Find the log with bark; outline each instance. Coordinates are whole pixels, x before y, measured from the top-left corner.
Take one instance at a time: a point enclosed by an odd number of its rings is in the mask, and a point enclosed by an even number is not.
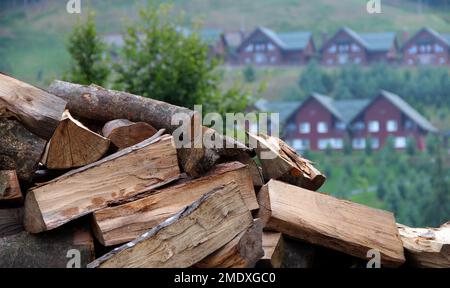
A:
[[[281,268],[283,261],[285,253],[284,246],[284,242],[282,234],[278,232],[264,231],[262,237],[262,242],[264,253],[264,255],[261,260],[257,262],[257,267],[264,268]]]
[[[259,219],[255,219],[253,225],[248,229],[237,236],[223,247],[196,264],[193,266],[196,268],[253,268],[258,261],[263,257],[264,253],[262,246],[262,223]]]
[[[104,126],[102,130],[102,135],[107,138],[120,150],[132,146],[141,142],[151,137],[156,134],[157,130],[149,124],[144,122],[133,122],[126,119],[118,119],[107,122]]]
[[[110,144],[110,140],[98,134],[91,131],[80,122],[73,118],[68,110],[64,111],[64,112],[60,123],[56,129],[54,134],[47,145],[46,150],[43,156],[42,163],[50,169],[65,169],[76,168],[90,164],[98,160],[105,155],[108,150]]]
[[[17,234],[0,238],[0,268],[83,268],[95,258],[93,238],[88,229],[79,226],[77,227],[63,227],[56,230],[35,235],[23,231]]]
[[[424,268],[450,268],[450,221],[438,228],[411,228],[407,226],[399,224],[398,225],[399,232],[405,249],[405,254],[407,262],[407,265]]]
[[[10,119],[0,119],[0,170],[16,170],[17,175],[21,181],[31,183],[40,160],[45,149],[46,141],[27,130],[19,121]]]
[[[225,245],[238,235],[249,228],[253,223],[252,215],[244,204],[236,183],[230,183],[207,193],[198,200],[175,215],[131,242],[119,247],[88,265],[91,269],[96,267],[105,268],[110,267],[121,268],[168,268],[186,268],[192,266]]]
[[[271,181],[263,186],[258,195],[258,199],[261,207],[257,215],[265,224],[265,229],[277,231],[297,239],[338,250],[353,256],[366,259],[368,250],[375,249],[380,252],[382,265],[389,266],[399,266],[405,261],[402,243],[396,225],[394,217],[392,213],[368,207],[348,201],[342,200],[323,194],[314,192],[275,180]]]
[[[185,180],[181,183],[170,187],[159,189],[153,192],[148,196],[138,200],[96,211],[93,215],[94,229],[94,233],[98,239],[102,244],[108,246],[124,243],[134,239],[146,231],[172,216],[211,190],[236,181],[240,193],[246,205],[249,210],[259,209],[249,170],[246,166],[238,162],[232,162],[218,165],[202,178],[188,181]]]
[[[19,203],[23,201],[23,198],[17,175],[15,170],[0,170],[0,203]]]
[[[0,209],[0,237],[4,237],[16,234],[21,232],[24,230],[23,223],[23,208],[12,208],[10,209]]]
[[[172,137],[167,135],[160,136],[161,132],[141,143],[116,153],[96,162],[78,169],[73,170],[43,185],[31,189],[27,194],[25,202],[25,227],[27,231],[35,233],[56,228],[72,220],[108,206],[118,201],[122,201],[128,198],[142,194],[173,181],[179,177],[179,169]]]
[[[248,133],[249,137],[250,147],[256,147],[256,151],[262,167],[264,179],[268,181],[272,179],[276,179],[304,188],[315,191],[321,187],[327,178],[315,168],[309,160],[303,158],[299,155],[288,145],[280,139],[272,136],[268,136],[264,134],[254,135]]]
[[[41,138],[48,140],[52,137],[54,131],[58,125],[67,103],[62,99],[43,90],[16,79],[1,73],[0,74],[0,118],[8,118],[13,117],[19,120],[27,129]]]

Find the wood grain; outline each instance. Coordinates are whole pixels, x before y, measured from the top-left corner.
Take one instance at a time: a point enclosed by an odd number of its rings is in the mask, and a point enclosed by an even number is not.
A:
[[[198,200],[174,216],[170,218],[133,241],[119,247],[88,265],[91,268],[139,268],[185,268],[190,267],[225,245],[235,237],[247,229],[254,223],[250,212],[243,202],[235,182],[217,189],[213,190],[203,196]]]
[[[264,256],[262,258],[258,263],[258,266],[262,267],[271,268],[281,268],[283,263],[284,253],[284,241],[281,233],[278,232],[264,231],[262,237],[262,243],[264,252]]]
[[[121,151],[89,165],[71,171],[43,185],[31,189],[26,196],[25,205],[25,227],[28,232],[35,233],[56,228],[72,220],[106,207],[111,204],[140,194],[171,182],[179,177],[179,169],[172,137],[167,135],[160,136],[158,135],[139,144]]]
[[[49,169],[67,169],[76,168],[90,164],[98,160],[105,155],[108,150],[110,144],[110,140],[98,134],[91,131],[80,122],[73,118],[67,109],[63,114],[61,121],[46,148],[42,161]]]
[[[399,231],[405,250],[405,254],[407,261],[407,265],[424,268],[450,268],[450,221],[438,228],[412,228],[404,225],[398,224]]]
[[[8,202],[19,203],[23,201],[23,198],[17,175],[15,170],[0,170],[0,202]]]
[[[261,207],[257,215],[265,224],[266,229],[278,231],[291,237],[337,250],[365,260],[368,250],[375,249],[381,253],[381,263],[386,266],[399,266],[405,261],[402,243],[396,225],[395,220],[392,213],[368,207],[304,189],[275,180],[272,180],[263,187],[257,196]]]
[[[157,190],[153,192],[148,196],[141,199],[120,205],[103,209],[95,212],[93,218],[95,235],[102,244],[108,246],[124,243],[134,239],[146,231],[172,216],[182,209],[213,189],[230,183],[234,181],[238,183],[239,191],[245,203],[249,210],[259,209],[249,170],[246,166],[238,162],[219,164],[203,177],[188,181],[183,181],[183,183]]]
[[[118,119],[116,120],[110,121],[105,124],[102,130],[102,135],[110,140],[117,148],[122,149],[132,146],[141,142],[151,137],[156,134],[157,130],[149,124],[144,122],[133,122],[126,119]]]
[[[0,118],[4,118],[14,117],[20,121],[27,129],[41,138],[48,140],[51,138],[55,130],[58,125],[67,103],[63,100],[43,90],[11,77],[4,74],[0,73]]]

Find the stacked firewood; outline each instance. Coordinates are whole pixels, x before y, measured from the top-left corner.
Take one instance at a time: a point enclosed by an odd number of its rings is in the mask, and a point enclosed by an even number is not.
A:
[[[108,90],[95,85],[85,86],[55,80],[46,91],[0,73],[0,267],[195,267],[199,268],[278,267],[364,266],[378,252],[381,266],[396,267],[406,264],[423,267],[450,267],[449,223],[438,229],[414,229],[396,223],[392,213],[371,208],[316,192],[326,180],[323,174],[280,139],[271,136],[249,134],[246,145],[201,125],[200,115],[189,109],[119,91]],[[172,120],[181,114],[189,120],[188,131],[202,131],[181,139],[176,132],[181,125]],[[223,144],[225,148],[202,146],[204,135]],[[179,141],[192,145],[178,148]]]

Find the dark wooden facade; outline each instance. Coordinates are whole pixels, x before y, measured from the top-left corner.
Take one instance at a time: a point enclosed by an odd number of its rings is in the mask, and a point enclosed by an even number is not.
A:
[[[404,44],[402,48],[403,58],[403,64],[408,66],[419,65],[448,65],[450,62],[450,35],[442,34],[442,35],[431,29],[427,28],[423,28]]]

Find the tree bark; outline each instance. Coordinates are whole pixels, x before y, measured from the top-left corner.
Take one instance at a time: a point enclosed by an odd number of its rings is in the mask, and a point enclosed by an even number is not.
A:
[[[46,148],[42,161],[49,169],[67,169],[76,168],[90,164],[98,160],[105,155],[109,148],[110,140],[90,130],[81,123],[72,117],[67,109],[63,114],[61,121]]]
[[[41,89],[35,87],[4,74],[0,73],[0,118],[7,118],[14,117],[20,121],[29,131],[46,140],[50,139],[58,125],[67,102]]]
[[[238,185],[239,190],[244,202],[249,210],[254,210],[259,208],[256,198],[248,168],[244,165],[237,162],[218,165],[203,177],[193,180],[184,180],[182,183],[153,191],[149,196],[125,204],[107,208],[94,212],[93,217],[94,229],[94,233],[99,241],[106,246],[114,245],[124,243],[132,240],[160,223],[170,217],[202,196],[212,190],[231,183],[235,181]]]
[[[149,124],[144,122],[132,122],[126,119],[119,119],[110,121],[105,124],[102,130],[102,135],[110,140],[120,150],[132,146],[141,142],[153,136],[157,131],[156,129]]]
[[[33,188],[27,194],[25,202],[25,229],[33,234],[58,227],[72,220],[106,207],[118,201],[123,201],[130,197],[134,197],[145,192],[166,184],[178,178],[180,173],[176,156],[176,151],[173,146],[172,137],[167,135],[160,136],[158,132],[154,137],[139,144],[123,150],[94,163],[69,172],[44,185]]]
[[[21,123],[16,120],[0,119],[0,170],[16,170],[18,176],[20,180],[31,184],[36,169],[43,153],[45,149],[46,141],[40,138],[23,127]]]
[[[217,189],[213,190],[203,196],[198,200],[177,214],[133,241],[119,247],[88,265],[88,267],[113,268],[185,268],[190,267],[226,244],[254,223],[250,212],[243,202],[235,182]]]
[[[258,195],[258,199],[261,207],[257,215],[265,224],[265,229],[277,231],[294,238],[340,251],[359,258],[367,259],[367,252],[371,249],[375,249],[380,252],[382,265],[395,267],[401,265],[405,260],[402,245],[393,214],[389,212],[371,208],[361,205],[304,189],[275,180],[271,181],[263,186]]]

